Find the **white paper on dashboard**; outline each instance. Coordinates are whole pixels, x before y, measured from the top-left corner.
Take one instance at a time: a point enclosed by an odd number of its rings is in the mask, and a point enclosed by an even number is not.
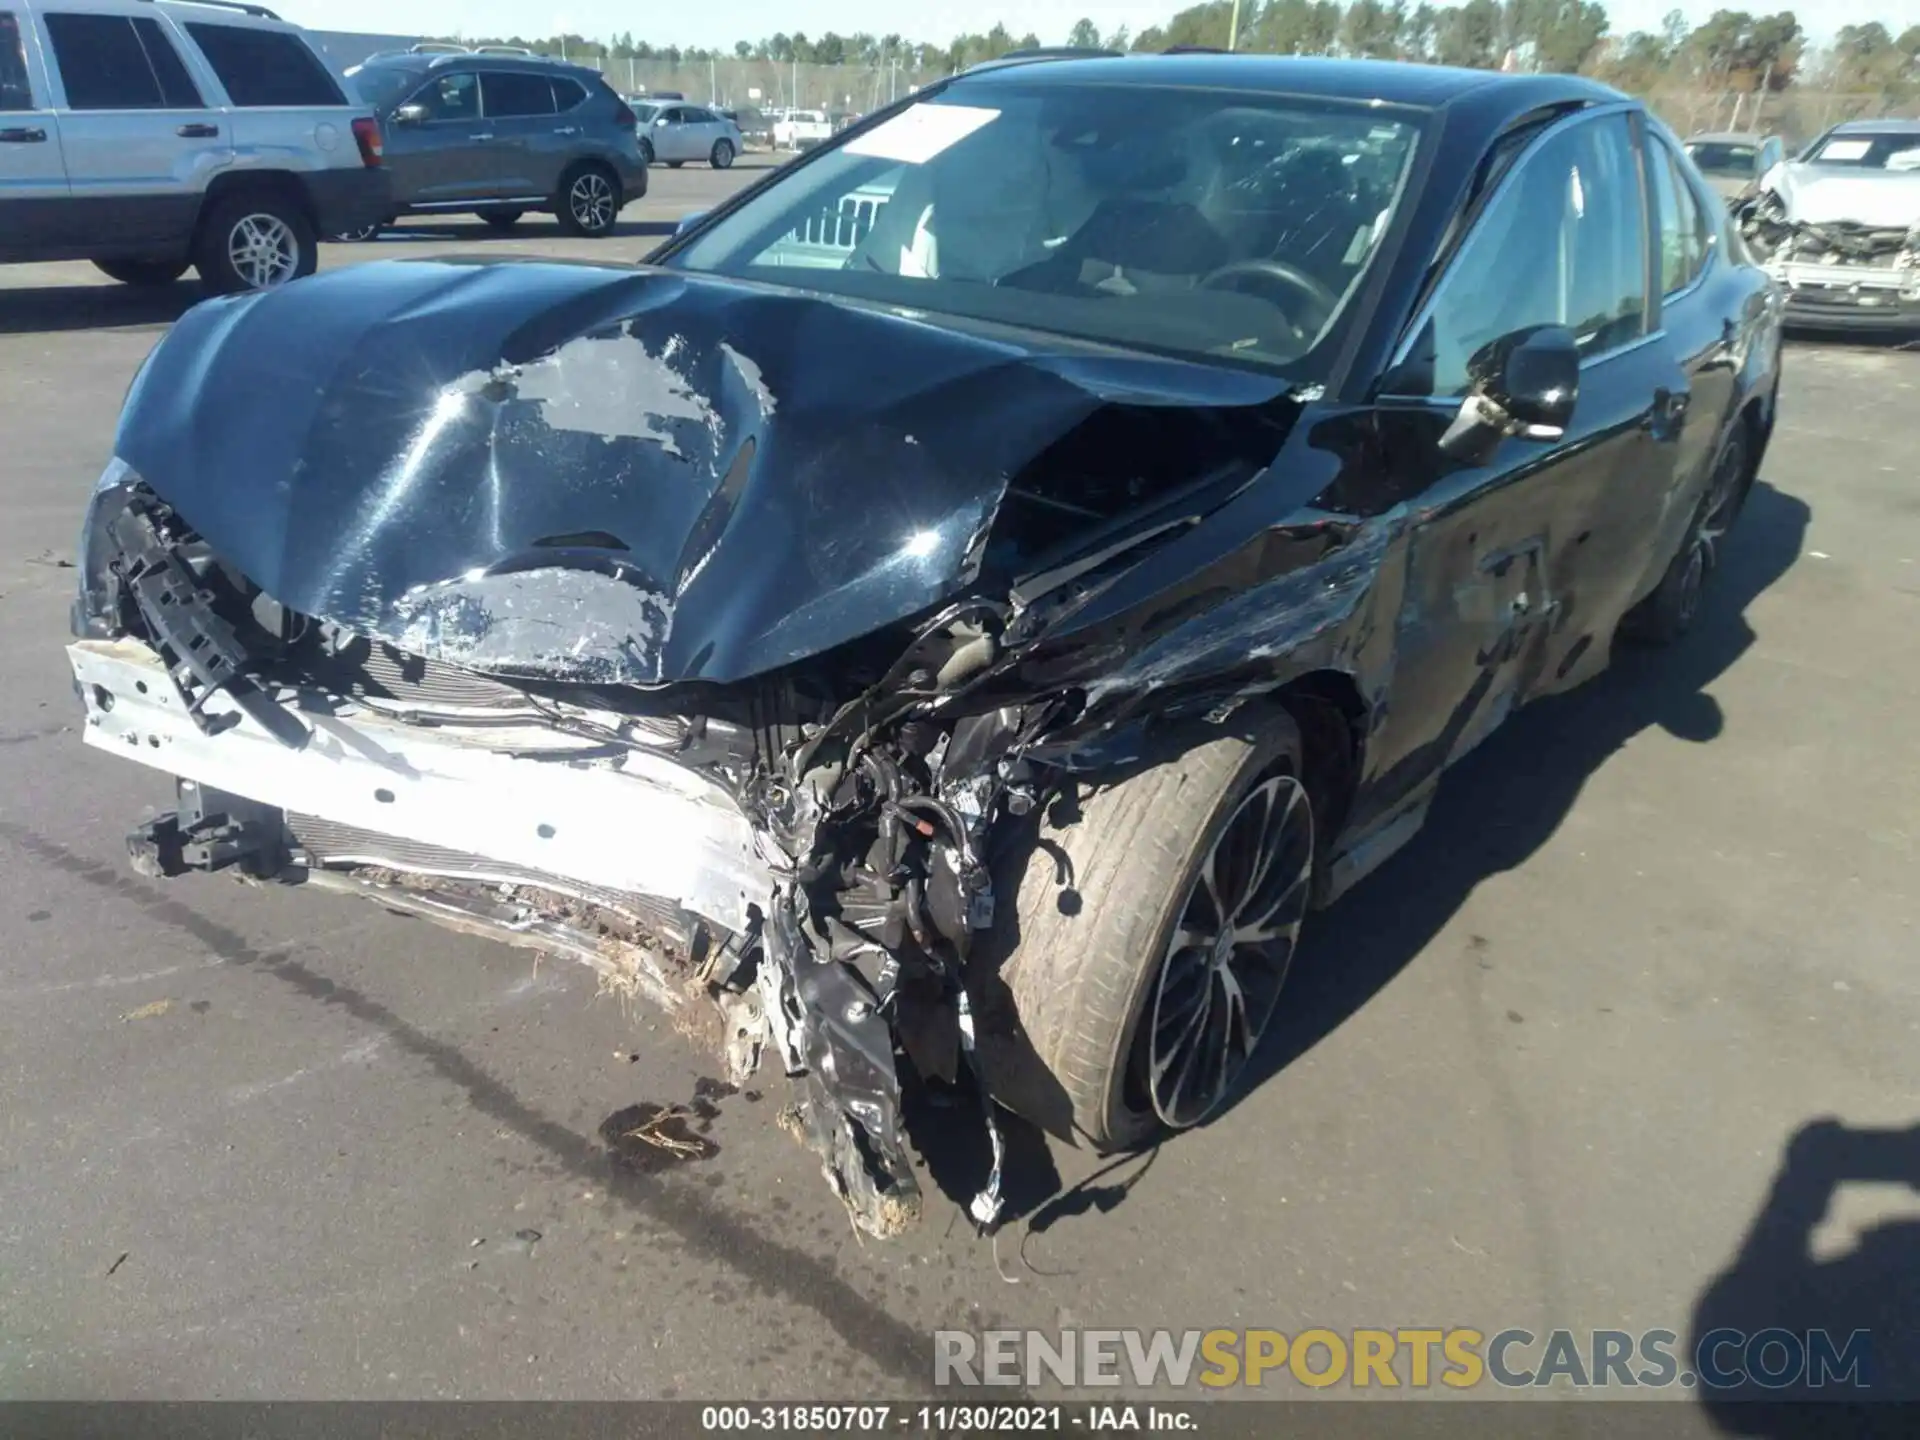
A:
[[[1001,111],[989,108],[942,104],[919,104],[844,145],[845,153],[920,165],[999,117]]]

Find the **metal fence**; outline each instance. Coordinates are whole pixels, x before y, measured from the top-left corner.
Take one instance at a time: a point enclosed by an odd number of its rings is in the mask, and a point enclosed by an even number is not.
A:
[[[693,101],[733,108],[803,108],[839,113],[866,113],[944,75],[944,70],[916,70],[904,65],[818,65],[759,60],[721,59],[674,64],[668,61],[568,55],[568,59],[600,69],[615,89],[628,94],[679,93]]]

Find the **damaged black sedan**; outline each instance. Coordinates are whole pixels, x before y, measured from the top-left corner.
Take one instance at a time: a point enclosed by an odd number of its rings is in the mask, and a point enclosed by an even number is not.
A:
[[[71,658],[92,745],[178,776],[179,806],[129,839],[145,874],[206,870],[378,894],[383,903],[590,962],[617,986],[717,1020],[736,1075],[766,1061],[796,1079],[794,1118],[862,1227],[892,1234],[919,1206],[900,1105],[903,1075],[966,1081],[1057,1133],[1120,1148],[1217,1111],[1274,1015],[1302,923],[1417,831],[1441,773],[1521,704],[1599,673],[1621,635],[1668,641],[1687,627],[1769,439],[1779,372],[1779,302],[1673,137],[1635,103],[1587,81],[1316,60],[1184,55],[1018,60],[965,73],[855,127],[688,226],[646,265],[373,263],[191,310],[140,371],[85,524]],[[971,1208],[989,1226],[1000,1206],[997,1161]]]

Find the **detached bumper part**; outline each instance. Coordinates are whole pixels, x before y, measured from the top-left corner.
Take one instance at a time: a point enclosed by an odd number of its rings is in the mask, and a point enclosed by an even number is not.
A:
[[[270,878],[285,869],[289,853],[282,811],[182,779],[179,783],[180,810],[165,813],[137,828],[128,835],[129,858],[135,871],[150,878],[172,877],[194,870],[212,871],[234,866],[257,878]]]

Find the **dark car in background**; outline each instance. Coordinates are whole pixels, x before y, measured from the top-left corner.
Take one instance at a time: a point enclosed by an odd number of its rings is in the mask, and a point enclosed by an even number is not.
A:
[[[621,208],[647,191],[647,170],[635,113],[595,70],[537,56],[437,50],[377,54],[345,73],[380,119],[395,203],[391,217],[342,238],[368,239],[406,213],[475,213],[494,228],[508,229],[529,211],[551,212],[569,234],[596,238],[611,234]]]
[[[1713,132],[1693,135],[1685,141],[1685,151],[1711,187],[1731,205],[1737,205],[1757,193],[1761,179],[1785,159],[1784,142],[1780,136],[1740,132]]]
[[[1690,627],[1770,440],[1780,371],[1780,300],[1674,136],[1641,104],[1587,79],[1319,59],[1181,55],[1005,61],[933,85],[736,194],[641,265],[411,261],[347,267],[227,309],[191,311],[156,347],[131,395],[84,525],[70,658],[89,745],[181,778],[176,808],[132,832],[134,862],[151,876],[222,867],[352,894],[581,959],[635,990],[717,1007],[736,1084],[765,1056],[797,1086],[782,1121],[806,1136],[862,1229],[894,1234],[919,1211],[902,1084],[967,1082],[1056,1133],[1111,1150],[1201,1123],[1229,1101],[1276,1014],[1302,925],[1419,832],[1444,773],[1522,706],[1604,672],[1619,640],[1673,643]],[[1001,1137],[989,1106],[973,1219],[1000,1214]]]

